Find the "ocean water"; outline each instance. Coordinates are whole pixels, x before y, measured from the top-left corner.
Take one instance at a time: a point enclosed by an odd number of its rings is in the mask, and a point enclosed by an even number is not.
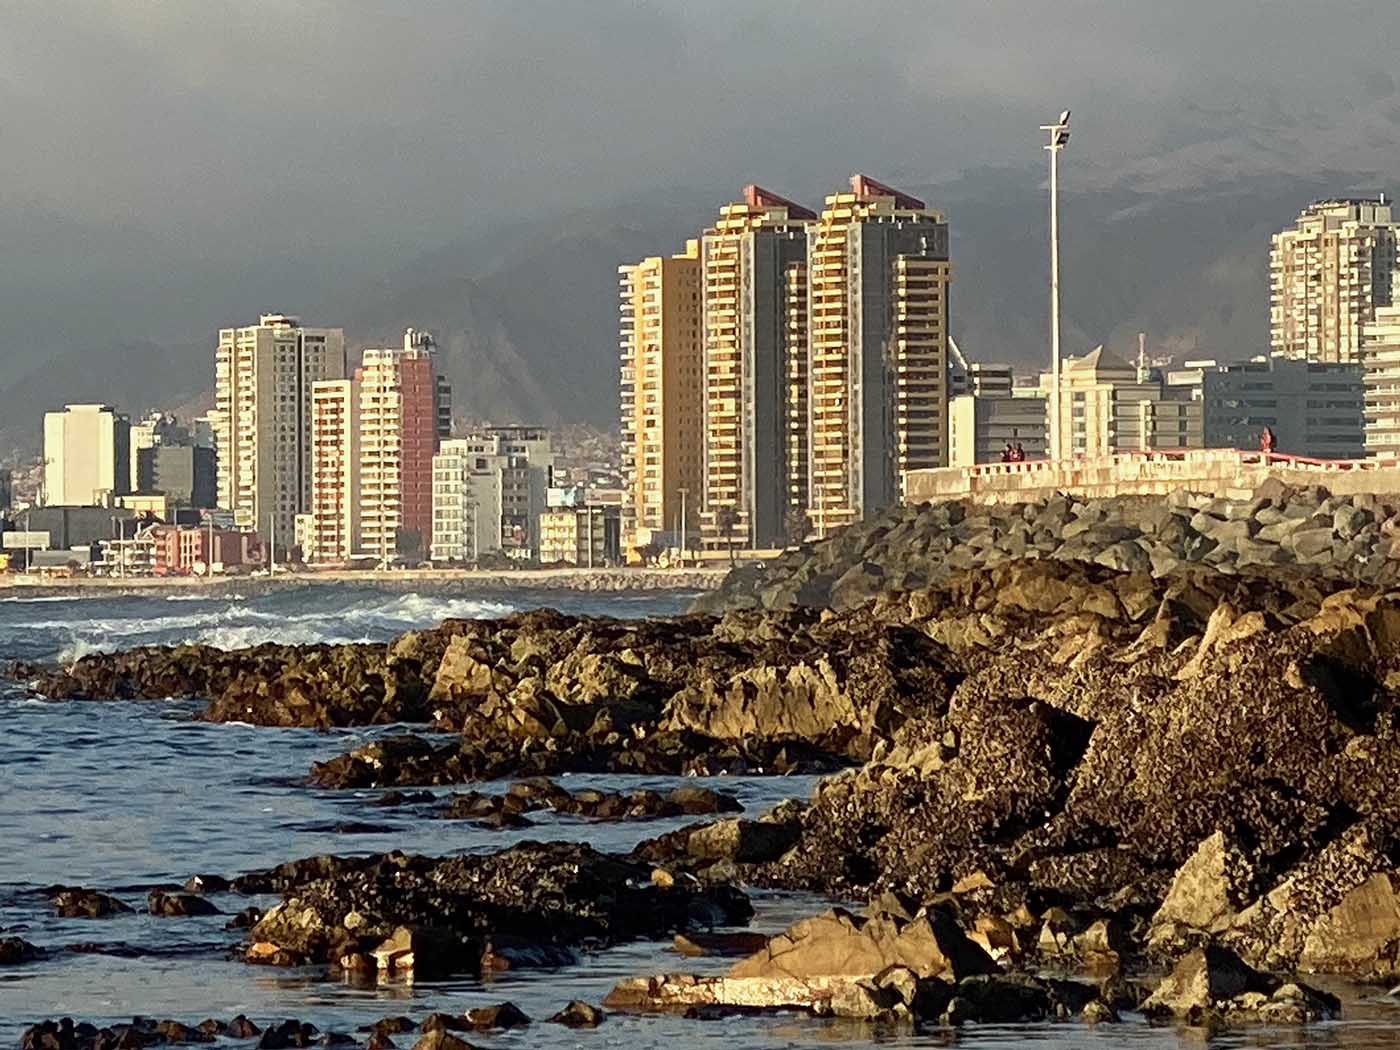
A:
[[[370,985],[331,979],[316,971],[250,967],[228,956],[240,935],[223,931],[225,917],[158,919],[142,913],[147,890],[201,873],[231,875],[318,853],[366,854],[394,848],[436,854],[493,850],[523,838],[586,840],[600,849],[625,850],[684,821],[598,824],[547,816],[525,831],[489,831],[367,805],[375,793],[309,790],[300,783],[311,764],[394,728],[322,732],[205,724],[192,718],[201,705],[191,701],[121,704],[47,703],[0,683],[0,932],[16,934],[50,951],[46,961],[0,969],[0,1047],[15,1045],[26,1024],[57,1015],[109,1024],[138,1014],[190,1021],[245,1013],[259,1024],[293,1016],[326,1030],[351,1031],[382,1016],[465,1010],[509,999],[539,1021],[576,997],[596,1003],[622,977],[670,971],[713,972],[725,961],[681,959],[664,944],[635,944],[588,955],[577,966],[475,979]],[[452,616],[490,616],[541,602],[537,593],[518,601],[397,595],[348,587],[265,594],[254,598],[151,597],[0,600],[0,659],[66,660],[84,652],[182,640],[234,647],[263,641],[378,640]],[[703,1021],[671,1017],[612,1016],[599,1030],[578,1032],[542,1023],[514,1033],[471,1035],[481,1047],[665,1047],[669,1050],[738,1050],[841,1045],[1078,1048],[1141,1047],[1400,1048],[1400,1004],[1381,989],[1336,988],[1348,1001],[1346,1020],[1299,1030],[1245,1030],[1216,1037],[1130,1019],[1093,1030],[1074,1023],[919,1031],[784,1016]],[[59,882],[103,888],[139,910],[135,914],[97,920],[54,919],[39,889]],[[601,597],[560,594],[544,600],[566,611],[638,616],[674,613],[685,604],[684,596]],[[813,779],[805,778],[718,778],[706,782],[737,794],[751,813],[811,792]],[[757,893],[755,927],[774,932],[830,903],[804,895]],[[564,777],[569,786],[669,788],[668,778]],[[211,899],[227,913],[268,901],[218,894]],[[374,825],[367,833],[343,834],[335,829],[349,820]],[[76,953],[64,948],[95,941],[104,951]],[[408,1033],[394,1039],[403,1048],[415,1041]]]

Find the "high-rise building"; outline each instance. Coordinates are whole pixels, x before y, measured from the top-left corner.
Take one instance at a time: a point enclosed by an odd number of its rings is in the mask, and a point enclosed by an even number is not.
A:
[[[1362,362],[1364,381],[1364,441],[1366,454],[1370,456],[1400,456],[1400,305],[1377,309],[1374,319],[1363,325]]]
[[[1365,390],[1362,364],[1323,363],[1262,356],[1249,361],[1220,364],[1213,360],[1189,361],[1166,373],[1167,391],[1183,393],[1202,403],[1204,447],[1257,450],[1265,427],[1273,431],[1278,451],[1286,454],[1327,459],[1355,459],[1365,455]]]
[[[433,529],[433,457],[437,452],[440,439],[448,436],[442,426],[450,417],[448,388],[435,373],[432,336],[410,328],[405,332],[403,349],[365,349],[358,375],[360,394],[359,426],[361,511],[360,524],[364,552],[388,561],[402,545],[427,555]]]
[[[13,504],[13,495],[12,472],[10,468],[0,467],[0,512],[8,511]]]
[[[164,495],[169,508],[212,508],[216,498],[216,461],[213,449],[186,444],[162,444],[142,448],[136,455],[137,484],[133,492],[144,495]]]
[[[44,503],[53,506],[109,506],[113,497],[130,491],[129,419],[108,405],[98,404],[67,405],[63,411],[46,413],[44,431]]]
[[[553,480],[554,455],[550,431],[536,426],[486,427],[462,438],[443,442],[433,461],[433,524],[430,553],[432,561],[474,561],[485,553],[500,552],[511,558],[526,559],[538,554],[540,547],[540,521]]]
[[[275,533],[277,552],[292,546],[296,516],[310,509],[312,497],[312,452],[311,439],[312,387],[318,381],[346,378],[344,335],[341,329],[303,327],[296,317],[267,313],[253,326],[220,330],[216,361],[216,406],[211,415],[217,449],[219,506],[232,511],[238,527],[255,529],[270,543]]]
[[[699,242],[692,239],[680,256],[648,258],[634,265],[620,267],[621,435],[625,497],[622,514],[625,545],[643,545],[662,538],[678,544],[692,534],[699,515],[704,473],[704,347],[702,317],[702,265]]]
[[[1276,355],[1319,362],[1358,363],[1361,350],[1361,326],[1374,318],[1376,309],[1400,302],[1400,265],[1397,261],[1397,230],[1390,204],[1382,197],[1318,201],[1304,210],[1293,227],[1273,235],[1270,260],[1271,280],[1271,350]]]
[[[160,445],[190,446],[193,442],[189,428],[181,425],[175,416],[169,413],[153,412],[140,421],[131,423],[129,433],[130,469],[130,492],[148,491],[143,487],[139,471],[139,461],[142,452]]]
[[[818,534],[853,522],[898,501],[905,471],[943,466],[948,458],[947,383],[948,296],[950,276],[948,227],[944,216],[913,197],[857,174],[849,191],[830,196],[808,239],[810,286],[808,376],[809,397],[808,514]]]
[[[802,449],[801,437],[788,431],[794,422],[805,430],[805,419],[793,416],[794,379],[802,370],[791,359],[806,356],[805,281],[808,224],[816,218],[813,212],[751,184],[745,188],[743,200],[722,207],[718,221],[702,237],[705,415],[703,510],[701,516],[702,543],[711,548],[775,546],[784,543],[791,471],[788,457]]]
[[[301,515],[301,531],[298,538],[304,560],[310,563],[344,562],[362,550],[361,515],[360,382],[353,378],[318,381],[312,387],[312,500],[308,511]]]
[[[1061,368],[1060,420],[1066,454],[1073,457],[1095,457],[1147,450],[1199,448],[1204,446],[1202,405],[1186,392],[1165,388],[1162,380],[1139,374],[1138,368],[1101,347],[1081,357],[1064,359]],[[1051,373],[1042,373],[1040,391],[1048,398],[1052,385]]]

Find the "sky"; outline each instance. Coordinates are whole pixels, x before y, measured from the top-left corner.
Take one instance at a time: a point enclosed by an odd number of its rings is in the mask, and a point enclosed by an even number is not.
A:
[[[1400,4],[1365,0],[1023,0],[844,0],[663,0],[647,4],[611,0],[339,0],[139,0],[23,0],[7,5],[0,50],[0,290],[0,361],[17,326],[56,320],[86,334],[117,326],[137,338],[131,316],[149,286],[148,334],[161,338],[206,308],[204,287],[313,264],[323,285],[354,281],[494,220],[619,200],[669,187],[737,187],[752,180],[809,199],[836,188],[853,169],[918,186],[987,166],[1041,164],[1038,125],[1069,106],[1076,127],[1065,185],[1081,192],[1128,178],[1150,188],[1188,189],[1203,171],[1248,173],[1277,164],[1324,171],[1344,153],[1348,173],[1394,172],[1400,101],[1393,73]]]

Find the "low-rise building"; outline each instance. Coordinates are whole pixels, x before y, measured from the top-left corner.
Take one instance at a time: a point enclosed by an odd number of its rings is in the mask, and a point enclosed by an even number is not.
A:
[[[254,533],[244,531],[206,527],[155,526],[147,532],[153,543],[153,572],[157,575],[186,575],[225,571],[258,562],[262,556]]]
[[[1046,453],[1046,398],[1040,391],[1031,391],[1013,395],[1008,381],[1004,394],[966,394],[953,398],[950,403],[950,466],[966,466],[1001,461],[1005,448],[1019,446],[1028,460],[1043,459]]]
[[[598,567],[617,563],[621,558],[621,507],[588,505],[561,507],[547,510],[540,516],[540,561],[545,564],[566,564],[587,567]]]
[[[1067,457],[1096,457],[1143,450],[1175,450],[1204,447],[1203,413],[1201,404],[1184,391],[1171,390],[1157,377],[1140,374],[1135,366],[1100,347],[1082,357],[1066,359],[1062,364],[1059,421],[1063,454]],[[1042,372],[1040,390],[1049,398],[1052,387],[1051,374]]]
[[[485,554],[497,551],[510,557],[527,559],[539,553],[539,524],[553,480],[554,455],[549,430],[533,427],[488,427],[462,438],[443,442],[433,461],[433,527],[430,558],[438,562],[473,561]]]
[[[1183,367],[1166,373],[1167,388],[1202,404],[1204,447],[1257,450],[1265,426],[1274,433],[1276,449],[1283,453],[1323,459],[1358,459],[1367,452],[1367,388],[1361,364],[1329,363],[1262,356],[1249,361],[1223,364],[1213,360],[1185,361]],[[1400,402],[1396,420],[1400,424]]]

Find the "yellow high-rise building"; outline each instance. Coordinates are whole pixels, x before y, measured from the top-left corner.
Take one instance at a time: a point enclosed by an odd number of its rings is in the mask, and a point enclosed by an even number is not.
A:
[[[808,468],[807,495],[809,521],[820,535],[899,501],[903,474],[910,470],[945,466],[948,458],[947,381],[948,298],[950,276],[948,227],[944,216],[916,199],[858,174],[851,179],[851,191],[831,196],[809,236]]]
[[[1362,326],[1374,319],[1376,310],[1396,303],[1400,284],[1399,226],[1393,219],[1391,206],[1383,199],[1344,199],[1317,202],[1303,211],[1294,226],[1273,236],[1271,250],[1271,352],[1279,356],[1325,363],[1357,363],[1361,360]]]
[[[723,206],[717,223],[703,235],[705,386],[705,475],[701,524],[703,545],[711,549],[782,546],[786,523],[791,504],[790,481],[794,456],[801,455],[805,472],[805,344],[807,228],[815,213],[751,184],[740,201]]]
[[[684,537],[694,537],[703,491],[704,431],[704,345],[702,329],[702,264],[699,240],[691,240],[681,255],[651,258],[620,268],[621,432],[624,479],[623,543],[631,547],[656,542],[687,547]]]

